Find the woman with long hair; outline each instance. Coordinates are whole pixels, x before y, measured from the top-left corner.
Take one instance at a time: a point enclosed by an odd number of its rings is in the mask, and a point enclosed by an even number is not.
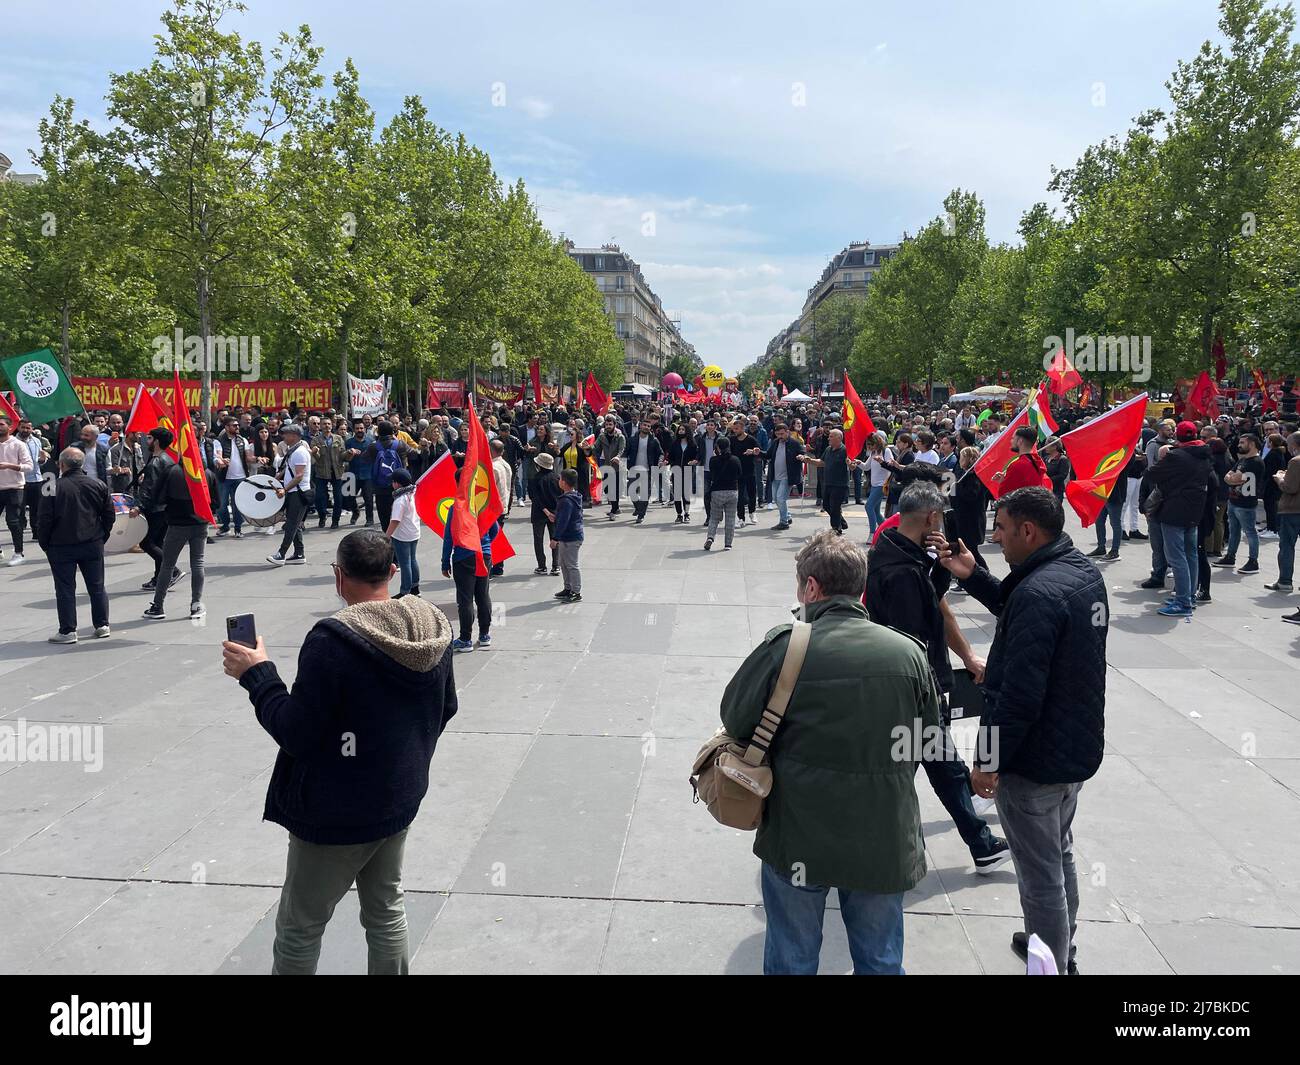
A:
[[[868,470],[869,478],[869,489],[865,507],[869,522],[869,531],[872,539],[883,520],[881,506],[886,494],[886,487],[891,477],[891,469],[886,461],[888,449],[886,448],[884,435],[878,431],[869,435],[866,441],[867,457],[860,465]]]
[[[985,541],[987,510],[990,495],[983,483],[972,469],[980,454],[979,448],[968,446],[961,449],[959,456],[959,466],[962,472],[956,483],[954,495],[954,506],[958,536],[972,553],[978,565],[987,569],[987,565],[979,550],[979,545]]]

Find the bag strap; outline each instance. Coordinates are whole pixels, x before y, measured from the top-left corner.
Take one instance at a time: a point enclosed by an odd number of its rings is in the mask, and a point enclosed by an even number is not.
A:
[[[786,711],[806,655],[812,627],[810,623],[794,622],[780,672],[770,699],[742,758],[748,765],[755,766],[762,764]]]

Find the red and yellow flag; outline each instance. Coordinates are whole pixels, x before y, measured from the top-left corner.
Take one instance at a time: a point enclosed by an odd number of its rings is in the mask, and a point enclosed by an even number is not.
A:
[[[178,458],[177,446],[179,439],[173,417],[161,404],[153,392],[149,390],[141,383],[137,389],[134,401],[123,432],[129,433],[138,432],[147,435],[153,428],[164,427],[173,433],[174,441],[168,452],[174,460]]]
[[[440,538],[445,535],[447,515],[455,501],[457,489],[456,470],[453,452],[447,451],[416,481],[414,497],[416,511],[422,522]],[[494,564],[515,556],[515,551],[505,535],[504,529],[500,529],[490,545]]]
[[[175,445],[178,465],[183,469],[195,513],[209,524],[215,524],[202,457],[184,400],[178,369],[174,368],[174,387],[172,421],[176,438]]]
[[[1270,393],[1267,383],[1261,371],[1257,368],[1253,368],[1251,372],[1255,384],[1261,392],[1262,404],[1262,411],[1266,413],[1278,410],[1278,404]]]
[[[0,414],[9,419],[13,428],[16,429],[20,418],[18,411],[12,403],[2,394],[0,394]]]
[[[844,376],[844,397],[842,407],[842,424],[846,450],[850,459],[856,459],[860,453],[868,436],[877,431],[849,377],[845,371]]]
[[[1057,395],[1063,395],[1082,383],[1082,378],[1065,354],[1064,348],[1060,348],[1056,353],[1048,367],[1046,372],[1051,391]]]
[[[452,517],[452,536],[454,545],[474,552],[476,556],[476,575],[481,576],[489,575],[482,551],[481,535],[504,511],[497,491],[488,440],[472,404],[468,409],[468,443],[464,462],[454,496],[455,507]]]
[[[1059,438],[1076,476],[1065,487],[1066,497],[1086,528],[1095,522],[1106,504],[1113,488],[1128,463],[1141,436],[1148,397],[1144,392]]]

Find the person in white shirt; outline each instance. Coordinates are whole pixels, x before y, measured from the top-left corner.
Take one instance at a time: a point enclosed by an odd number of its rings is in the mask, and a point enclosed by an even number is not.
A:
[[[13,567],[24,562],[24,535],[25,476],[32,468],[32,460],[28,445],[12,434],[8,417],[0,417],[0,504],[4,506],[5,519],[13,541],[14,556],[8,564]]]
[[[235,538],[242,538],[243,517],[234,498],[235,493],[255,462],[251,442],[240,434],[238,420],[229,415],[223,422],[223,431],[212,441],[219,493],[218,530],[216,536],[225,536],[230,532],[231,516],[233,512]]]
[[[400,576],[400,590],[394,598],[399,598],[408,594],[420,596],[419,581],[418,547],[421,535],[421,525],[415,505],[415,490],[409,470],[399,467],[393,471],[392,482],[394,491],[390,520],[386,533],[392,542]]]
[[[919,449],[915,456],[915,461],[940,465],[940,457],[934,448],[935,440],[934,434],[928,431],[918,431],[917,438]]]
[[[266,560],[277,566],[288,564],[306,564],[302,536],[302,525],[312,494],[310,449],[302,441],[302,430],[295,422],[282,426],[281,433],[284,441],[285,453],[280,475],[283,487],[277,490],[277,495],[285,500],[284,536],[279,550]],[[287,554],[292,545],[293,555]]]

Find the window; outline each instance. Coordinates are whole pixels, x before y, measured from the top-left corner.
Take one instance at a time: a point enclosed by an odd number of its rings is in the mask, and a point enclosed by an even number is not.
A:
[[[604,256],[594,256],[594,268],[597,270],[604,270]]]
[[[624,281],[625,280],[623,276],[619,275],[616,280],[616,288],[619,290],[624,290],[625,286]]]
[[[617,297],[615,301],[618,313],[623,314],[627,313],[627,299],[624,297]]]

